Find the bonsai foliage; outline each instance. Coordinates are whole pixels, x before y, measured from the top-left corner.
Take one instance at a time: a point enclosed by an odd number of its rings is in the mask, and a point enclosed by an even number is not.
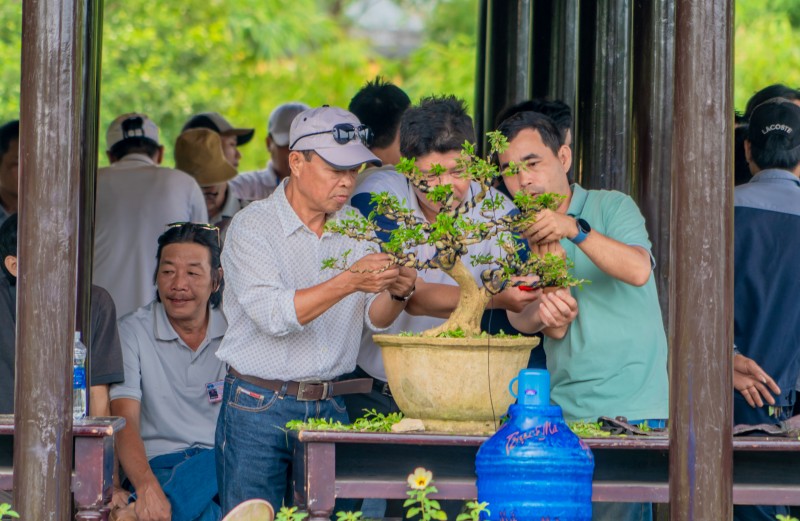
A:
[[[491,160],[476,157],[473,144],[465,143],[455,169],[463,176],[478,184],[479,188],[467,201],[457,201],[450,185],[430,183],[430,178],[442,175],[446,170],[440,165],[433,165],[431,172],[422,173],[413,159],[404,158],[397,166],[397,171],[405,176],[429,201],[442,204],[433,222],[420,222],[405,202],[386,192],[373,194],[371,200],[374,210],[365,218],[354,210],[345,219],[327,224],[326,229],[357,239],[375,243],[400,265],[417,269],[439,269],[455,280],[460,288],[460,297],[456,308],[447,321],[439,327],[423,332],[421,336],[435,336],[455,331],[468,337],[479,335],[482,314],[491,297],[504,290],[513,276],[538,275],[541,281],[536,285],[570,287],[583,282],[569,276],[567,260],[550,253],[542,257],[528,253],[517,234],[535,222],[535,214],[544,209],[556,210],[565,196],[549,193],[541,194],[535,197],[523,192],[516,194],[514,201],[520,213],[504,215],[504,197],[498,193],[492,197],[489,191],[495,177],[517,173],[520,167],[512,163],[503,173]],[[464,262],[468,246],[490,240],[497,241],[501,255],[469,255],[472,266],[489,265],[481,274],[482,287],[478,285]],[[502,152],[508,147],[507,139],[498,132],[489,132],[491,156]],[[322,267],[347,269],[346,255],[343,259],[327,259]],[[429,258],[418,258],[418,246],[433,246],[436,254]],[[376,220],[379,215],[395,223],[396,228],[389,230],[381,227]],[[484,220],[476,220],[467,215],[476,207]]]

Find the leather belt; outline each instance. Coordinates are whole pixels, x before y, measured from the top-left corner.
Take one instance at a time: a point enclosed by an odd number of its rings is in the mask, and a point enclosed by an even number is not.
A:
[[[310,401],[325,400],[335,396],[371,392],[373,378],[363,378],[340,381],[305,381],[301,382],[293,381],[269,380],[239,373],[233,367],[229,367],[228,373],[244,381],[263,388],[293,396],[299,401]]]

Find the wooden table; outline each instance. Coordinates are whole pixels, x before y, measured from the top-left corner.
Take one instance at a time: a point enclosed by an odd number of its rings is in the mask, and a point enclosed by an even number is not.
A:
[[[310,513],[310,521],[324,521],[331,515],[336,497],[406,499],[406,477],[419,465],[431,470],[439,493],[433,497],[440,499],[475,499],[477,494],[474,463],[477,450],[486,437],[425,434],[362,433],[335,431],[302,431],[289,433],[297,441],[293,469],[295,503]],[[596,459],[592,493],[594,501],[665,503],[669,501],[668,468],[669,440],[665,437],[612,437],[585,439]],[[739,504],[765,504],[800,505],[800,441],[781,438],[735,438],[734,443],[734,503]]]
[[[96,417],[75,421],[73,426],[74,446],[74,464],[71,483],[76,512],[75,520],[82,521],[105,520],[108,515],[108,507],[112,492],[112,478],[114,458],[114,435],[125,426],[124,418],[106,418]],[[0,467],[0,490],[11,490],[13,485],[13,467]],[[0,415],[0,435],[14,435],[14,415]]]

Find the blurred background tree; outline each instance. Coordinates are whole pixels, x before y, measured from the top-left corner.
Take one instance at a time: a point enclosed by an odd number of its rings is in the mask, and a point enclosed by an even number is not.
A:
[[[167,164],[172,164],[172,145],[184,121],[193,113],[209,110],[219,111],[236,125],[256,127],[256,139],[243,148],[242,170],[260,168],[266,161],[266,121],[271,109],[281,102],[299,100],[314,105],[326,104],[345,106],[362,84],[380,74],[404,88],[414,100],[433,93],[454,93],[472,105],[474,90],[477,0],[295,0],[290,3],[279,0],[170,0],[156,4],[148,0],[105,0],[102,76],[101,150],[105,148],[104,131],[116,115],[137,110],[148,113],[161,127],[167,150]],[[750,95],[767,84],[778,82],[800,87],[800,0],[736,0],[735,55],[735,106],[741,111]],[[19,117],[21,0],[3,0],[0,9],[0,122]]]

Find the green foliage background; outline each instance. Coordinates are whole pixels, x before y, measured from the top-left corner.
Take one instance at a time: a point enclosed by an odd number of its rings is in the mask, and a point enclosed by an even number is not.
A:
[[[396,0],[404,10],[425,17],[424,42],[408,56],[396,58],[381,56],[366,38],[357,36],[346,10],[356,0],[295,0],[289,4],[281,0],[171,0],[155,4],[150,0],[105,0],[102,82],[101,130],[120,112],[145,111],[160,125],[167,148],[167,163],[171,163],[171,147],[185,119],[193,113],[211,109],[221,112],[237,125],[257,127],[256,140],[243,148],[242,170],[257,168],[266,163],[266,119],[274,106],[284,101],[301,100],[313,105],[327,104],[345,106],[362,84],[380,74],[403,87],[414,100],[432,93],[454,93],[472,103],[474,91],[477,0]],[[749,96],[767,84],[781,82],[800,87],[800,0],[737,0],[735,36],[735,106],[742,110]],[[0,122],[19,117],[22,0],[0,1]]]

